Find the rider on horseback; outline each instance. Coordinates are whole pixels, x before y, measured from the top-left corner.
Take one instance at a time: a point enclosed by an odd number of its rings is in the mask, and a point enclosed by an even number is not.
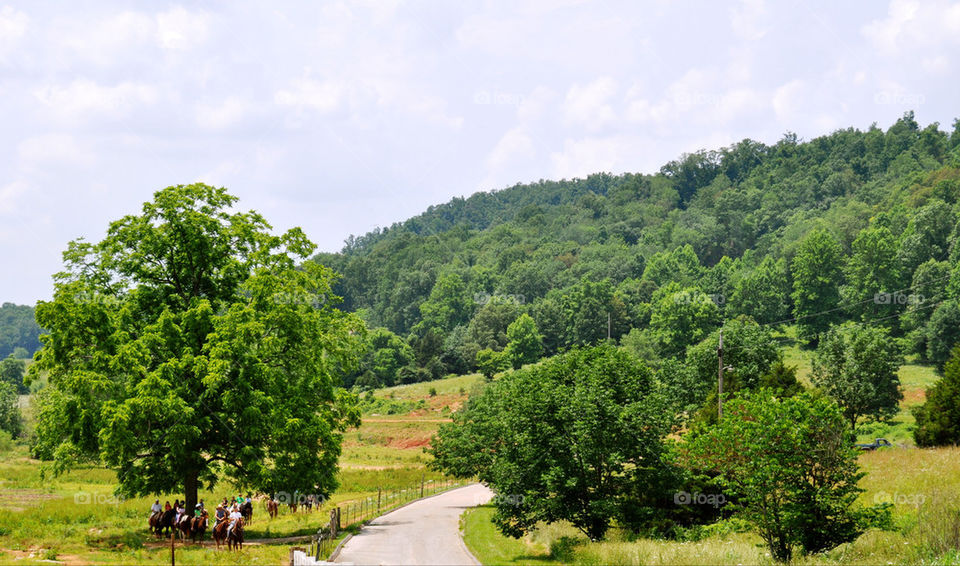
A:
[[[242,517],[238,506],[234,505],[229,516],[229,520],[230,522],[227,528],[227,537],[229,537],[232,531],[237,523]]]
[[[158,498],[153,505],[151,507],[151,516],[161,513],[163,508],[159,502]]]

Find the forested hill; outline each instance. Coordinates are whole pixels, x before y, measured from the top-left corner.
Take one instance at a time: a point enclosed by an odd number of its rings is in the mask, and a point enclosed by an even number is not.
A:
[[[338,288],[348,309],[361,311],[372,327],[383,327],[403,337],[417,352],[419,364],[434,373],[473,364],[470,348],[461,357],[454,353],[464,347],[501,349],[506,344],[505,326],[527,311],[536,321],[548,352],[606,337],[608,313],[614,338],[649,327],[655,291],[671,284],[713,296],[723,318],[746,314],[763,323],[809,315],[820,307],[837,310],[832,316],[801,319],[814,334],[818,325],[849,318],[892,317],[899,335],[922,329],[937,308],[928,300],[905,327],[896,315],[917,305],[895,304],[882,309],[861,306],[876,294],[910,288],[915,283],[942,282],[960,255],[960,248],[953,251],[960,185],[960,120],[945,132],[935,123],[921,128],[910,111],[885,131],[875,126],[865,131],[847,129],[805,142],[789,134],[772,146],[749,140],[718,150],[683,155],[654,174],[594,175],[582,180],[543,181],[453,200],[406,221],[350,240],[340,254],[319,254],[316,259],[344,274]],[[805,239],[816,254],[829,263],[836,243],[836,266],[818,265],[819,274],[836,278],[836,293],[797,299],[796,252]],[[926,342],[915,331],[916,349],[925,352]]]

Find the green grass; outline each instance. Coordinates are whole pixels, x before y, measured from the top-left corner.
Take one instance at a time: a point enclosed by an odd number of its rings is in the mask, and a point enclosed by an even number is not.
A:
[[[529,537],[517,539],[506,537],[499,533],[491,521],[494,511],[489,505],[466,510],[461,517],[461,529],[466,546],[482,565],[530,565],[559,564],[559,562],[552,560],[548,549],[537,544]]]
[[[450,377],[443,379],[380,389],[374,391],[374,396],[378,398],[387,399],[410,400],[414,401],[431,398],[430,389],[436,389],[437,396],[469,394],[476,386],[481,385],[485,380],[481,374],[470,374],[461,376]]]

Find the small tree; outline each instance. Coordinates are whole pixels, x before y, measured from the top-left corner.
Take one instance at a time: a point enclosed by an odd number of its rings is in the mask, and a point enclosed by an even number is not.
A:
[[[524,363],[532,363],[538,360],[543,350],[542,339],[533,318],[524,313],[508,326],[507,335],[509,342],[505,350],[506,356],[514,369],[520,369]]]
[[[23,379],[26,369],[25,361],[16,358],[14,354],[12,354],[0,362],[0,381],[6,382],[14,386],[16,392],[22,394],[27,393],[29,390],[25,384]]]
[[[6,382],[0,381],[0,429],[9,433],[11,437],[15,438],[21,434],[23,430],[23,421],[19,405],[19,400],[16,388],[12,385]]]
[[[926,391],[926,400],[924,404],[914,408],[913,413],[916,419],[916,427],[914,431],[914,437],[918,446],[936,446],[960,444],[960,347],[955,347],[946,366],[943,378]]]
[[[476,357],[476,363],[477,367],[487,380],[492,380],[495,374],[508,368],[509,366],[509,361],[505,355],[501,352],[497,352],[491,349],[485,349],[477,352]]]
[[[853,430],[862,416],[873,420],[885,420],[897,415],[902,394],[897,373],[904,360],[899,347],[884,328],[859,326],[854,324],[847,324],[830,330],[823,338],[814,356],[812,377],[814,384],[836,399]]]
[[[844,416],[835,402],[828,398],[807,393],[780,399],[773,390],[759,389],[752,391],[743,391],[740,397],[725,404],[723,418],[719,424],[692,430],[678,449],[681,460],[691,467],[712,475],[731,501],[739,506],[739,514],[753,525],[770,550],[774,560],[788,562],[798,546],[806,552],[819,552],[853,540],[860,534],[870,512],[852,508],[861,490],[856,484],[865,474],[859,471],[853,434],[844,424]]]

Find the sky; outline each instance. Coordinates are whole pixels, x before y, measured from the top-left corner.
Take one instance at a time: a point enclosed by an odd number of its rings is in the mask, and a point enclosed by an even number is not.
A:
[[[110,221],[135,212],[161,187],[197,182],[226,187],[241,199],[239,208],[260,211],[278,232],[299,225],[322,251],[338,251],[347,237],[403,220],[451,198],[536,180],[582,177],[597,172],[653,172],[682,153],[725,146],[746,138],[773,144],[789,131],[807,140],[843,127],[887,127],[909,109],[922,125],[937,121],[946,130],[960,113],[960,5],[944,1],[763,2],[582,2],[578,1],[430,2],[92,2],[0,2],[0,251],[0,301],[29,305],[52,296],[52,274],[62,269],[62,252],[73,238],[100,241]]]

